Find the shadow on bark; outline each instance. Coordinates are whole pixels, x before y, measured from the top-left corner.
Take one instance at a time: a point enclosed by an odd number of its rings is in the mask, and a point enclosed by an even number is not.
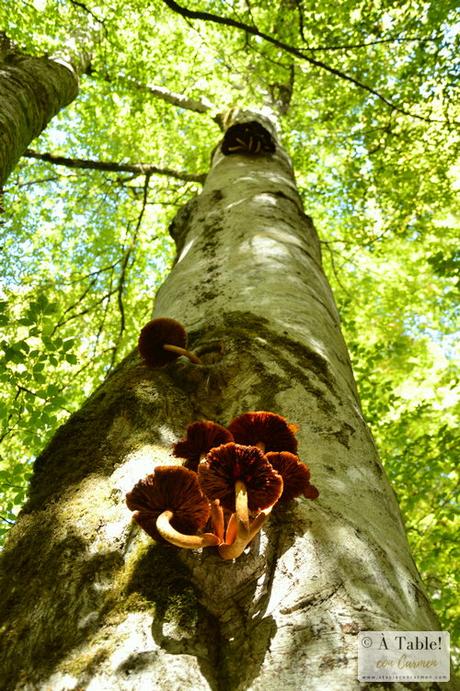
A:
[[[264,616],[262,612],[254,613],[259,603],[255,597],[257,582],[254,578],[248,581],[244,580],[252,570],[250,563],[259,565],[258,556],[247,555],[243,557],[242,580],[238,563],[224,562],[214,553],[182,555],[174,548],[158,545],[151,548],[136,565],[126,589],[126,595],[138,594],[152,609],[152,632],[154,640],[161,650],[169,654],[195,656],[202,673],[213,691],[234,691],[245,688],[258,674],[276,627],[273,618]],[[158,652],[133,654],[119,669],[126,674],[152,664]],[[221,581],[221,591],[212,587],[212,595],[209,591],[210,584]]]
[[[3,691],[20,688],[45,676],[73,649],[97,631],[109,600],[113,598],[110,586],[114,575],[123,565],[123,557],[115,552],[99,553],[91,556],[84,541],[71,530],[61,533],[58,520],[51,514],[43,515],[39,514],[24,519],[28,524],[27,529],[2,557],[2,575],[0,587],[3,596],[0,600],[0,629],[2,633],[0,686]]]

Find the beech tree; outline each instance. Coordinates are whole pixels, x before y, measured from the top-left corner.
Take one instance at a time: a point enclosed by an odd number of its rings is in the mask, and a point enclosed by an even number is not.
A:
[[[31,209],[47,183],[57,210],[42,202],[40,222],[76,225],[52,240],[62,264],[53,281],[43,273],[25,302],[17,326],[27,331],[4,345],[6,374],[17,377],[6,412],[4,437],[11,455],[37,449],[67,411],[73,413],[35,461],[27,503],[10,534],[2,562],[2,688],[152,688],[228,689],[357,687],[357,632],[366,629],[440,629],[411,556],[397,502],[364,419],[334,300],[322,266],[322,254],[339,289],[343,275],[334,270],[335,228],[321,243],[304,202],[326,187],[309,179],[301,156],[297,184],[285,143],[304,152],[307,126],[316,115],[303,113],[304,64],[344,86],[331,96],[321,93],[321,127],[340,116],[327,113],[332,104],[357,108],[372,133],[358,136],[380,161],[399,152],[399,137],[415,123],[434,138],[410,174],[421,175],[417,195],[396,176],[364,194],[365,212],[353,242],[358,245],[366,222],[375,218],[374,236],[366,238],[370,255],[382,229],[376,204],[385,198],[389,226],[405,222],[404,240],[424,228],[426,208],[434,198],[423,180],[424,164],[448,186],[453,149],[435,156],[436,137],[450,136],[453,112],[448,89],[425,102],[395,97],[383,88],[390,64],[367,66],[374,79],[356,76],[349,45],[342,65],[311,56],[311,42],[327,12],[313,29],[307,22],[308,8],[283,4],[275,14],[253,5],[227,16],[166,3],[149,12],[96,16],[111,52],[95,44],[81,96],[68,116],[66,139],[56,146],[57,125],[43,134],[46,151],[31,150],[6,192],[14,207],[21,186],[35,190],[10,223],[34,225]],[[192,421],[208,418],[226,426],[236,415],[253,410],[273,411],[298,426],[299,455],[309,466],[320,498],[276,506],[259,535],[235,562],[222,561],[214,548],[190,552],[152,540],[133,523],[124,498],[136,482],[160,465],[177,464],[170,451]],[[232,75],[233,64],[220,66],[215,49],[224,37],[249,82],[244,88],[239,80],[229,90],[245,107],[226,111],[210,76],[208,95],[183,94],[173,78],[154,85],[146,76],[150,62],[172,46],[170,8],[202,23],[200,50],[212,53],[212,69]],[[153,315],[181,320],[202,364],[180,359],[159,370],[147,367],[133,348],[151,305],[151,291],[160,281],[169,247],[162,232],[169,222],[176,250],[173,265],[155,297]],[[219,128],[256,120],[275,141],[275,152],[251,149],[223,153]],[[141,47],[153,22],[168,48],[156,46],[152,57],[133,57],[114,75],[120,48],[132,45],[127,23],[136,19]],[[364,338],[353,347],[359,374],[364,361],[364,404],[377,432],[382,411],[366,388],[373,382],[377,348],[371,353]],[[448,58],[444,40],[448,30],[436,12],[418,48],[433,39],[439,49],[433,62],[417,63],[423,85]],[[353,313],[347,288],[341,304],[353,345],[370,282],[358,283]],[[354,161],[349,162],[346,195],[325,200],[318,217],[324,224],[328,203],[336,210],[362,195],[365,185],[352,176]],[[441,507],[448,511],[450,428],[447,422],[440,434],[446,467],[437,490]],[[154,149],[145,139],[137,161],[128,154],[137,134],[162,114]],[[432,254],[429,264],[447,287],[451,285],[448,232],[440,255]],[[174,39],[186,63],[198,65],[185,24],[174,24]],[[392,45],[404,45],[415,15],[383,13],[378,21],[401,23]],[[29,475],[30,457],[1,469],[7,487]],[[36,130],[4,149],[5,175]],[[381,368],[380,405],[397,410]],[[89,139],[72,144],[72,129],[79,120],[87,123]],[[184,137],[179,154],[164,139],[176,126]],[[42,126],[73,94],[38,113]],[[72,26],[93,13],[87,6],[71,7]],[[153,191],[179,210],[168,219],[158,198],[150,209]],[[135,125],[118,137],[131,98]],[[106,132],[96,156],[87,148],[99,128]],[[31,18],[26,12],[15,25],[21,41]],[[22,484],[5,517],[12,522],[22,491]],[[88,240],[78,246],[77,231],[93,224]],[[396,68],[404,72],[408,53],[401,51]],[[80,409],[83,393],[104,379]],[[16,268],[14,255],[4,263],[9,277]],[[115,100],[109,120],[104,105],[109,94]],[[210,66],[200,53],[202,84]],[[190,119],[201,118],[199,143]],[[364,21],[372,46],[381,44]],[[42,31],[49,32],[51,10],[47,10]],[[338,240],[347,261],[346,248],[350,235]],[[53,248],[42,266],[55,265]],[[175,69],[162,61],[163,78]],[[364,20],[360,12],[350,43]],[[72,247],[71,265],[61,251]],[[10,329],[14,308],[2,323]],[[74,178],[75,171],[89,171],[87,178]],[[386,181],[373,169],[373,183]],[[69,191],[69,207],[59,201]],[[39,33],[36,51],[46,43]],[[84,334],[76,349],[77,328]],[[407,84],[399,74],[401,95]],[[214,146],[210,167],[205,161]],[[381,294],[376,290],[377,315]]]
[[[36,57],[22,53],[14,43],[4,34],[0,34],[0,97],[2,104],[0,115],[0,125],[2,132],[0,155],[0,186],[4,183],[12,169],[24,152],[31,141],[40,134],[54,115],[76,98],[78,91],[78,76],[86,70],[90,61],[90,55],[88,42],[91,38],[91,30],[84,37],[80,36],[80,43],[70,39],[66,48],[52,58],[46,56]]]
[[[2,603],[12,626],[6,637],[5,679],[58,688],[97,685],[109,688],[135,687],[186,688],[303,688],[307,674],[318,688],[351,687],[356,683],[356,633],[361,630],[438,629],[411,557],[398,509],[359,409],[358,397],[334,302],[322,269],[319,243],[312,222],[304,213],[288,157],[278,143],[275,155],[239,153],[225,157],[218,148],[202,193],[181,211],[170,228],[178,248],[176,265],[157,294],[154,316],[169,316],[186,323],[194,350],[203,351],[202,364],[174,363],[164,370],[150,370],[132,353],[79,411],[63,426],[36,464],[27,511],[10,541],[4,563],[6,581],[15,585]],[[204,418],[226,423],[240,413],[253,410],[273,411],[300,423],[301,454],[309,460],[322,497],[313,507],[307,500],[274,515],[260,541],[234,562],[222,564],[217,554],[189,553],[151,542],[132,529],[124,498],[136,479],[169,462],[172,436],[181,436],[189,422]]]

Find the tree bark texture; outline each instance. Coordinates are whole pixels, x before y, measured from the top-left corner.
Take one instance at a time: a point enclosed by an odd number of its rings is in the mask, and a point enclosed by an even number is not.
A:
[[[45,57],[30,57],[19,52],[4,36],[0,43],[0,188],[31,141],[41,133],[51,119],[62,108],[75,99],[78,93],[78,71],[85,69],[87,55],[78,61],[61,58],[52,59]]]
[[[176,263],[157,296],[153,315],[175,317],[188,327],[190,347],[201,355],[203,365],[193,365],[183,358],[161,370],[149,370],[134,351],[57,434],[36,463],[28,504],[12,534],[3,559],[1,689],[126,689],[244,691],[317,689],[322,691],[367,688],[357,681],[357,633],[361,630],[436,630],[440,627],[426,598],[408,546],[399,510],[362,415],[333,297],[321,267],[319,240],[310,218],[304,214],[287,154],[278,146],[274,156],[223,155],[218,148],[202,193],[186,205],[170,227],[178,249]],[[207,418],[226,425],[235,415],[252,410],[274,411],[299,424],[299,454],[310,467],[321,496],[316,501],[298,500],[273,512],[260,537],[234,562],[221,561],[214,549],[188,551],[154,543],[133,524],[123,497],[137,481],[157,465],[176,463],[169,451],[191,421]],[[416,688],[440,688],[435,683]]]

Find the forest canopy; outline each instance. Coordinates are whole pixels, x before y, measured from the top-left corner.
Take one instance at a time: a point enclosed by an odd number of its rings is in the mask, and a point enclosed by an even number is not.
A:
[[[27,55],[52,57],[68,52],[90,54],[77,99],[58,114],[22,159],[6,183],[3,196],[0,312],[1,448],[0,464],[1,536],[5,536],[25,500],[33,461],[58,427],[135,346],[139,330],[149,318],[156,290],[173,262],[174,247],[167,228],[178,209],[201,189],[212,149],[220,138],[219,115],[231,107],[255,107],[278,115],[281,139],[291,156],[306,213],[312,217],[321,237],[324,265],[335,294],[365,413],[402,509],[413,554],[444,628],[458,636],[460,621],[452,563],[459,562],[455,500],[459,483],[454,456],[458,402],[459,174],[458,31],[454,1],[367,2],[316,3],[309,0],[249,1],[126,1],[33,0],[0,6],[0,28]]]

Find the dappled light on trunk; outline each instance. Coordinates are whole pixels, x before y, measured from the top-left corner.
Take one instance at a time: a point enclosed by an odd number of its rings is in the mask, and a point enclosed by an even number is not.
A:
[[[356,633],[364,629],[436,629],[439,625],[428,602],[410,553],[398,506],[363,418],[334,299],[322,268],[320,245],[312,220],[305,215],[289,159],[276,134],[276,125],[263,114],[242,112],[233,122],[258,121],[270,134],[276,150],[254,150],[253,145],[227,155],[217,146],[203,189],[176,218],[171,228],[177,247],[177,261],[157,294],[152,317],[184,323],[190,349],[200,354],[200,365],[182,357],[152,369],[135,348],[59,431],[36,462],[28,504],[12,533],[4,558],[1,611],[10,621],[3,649],[3,688],[26,683],[56,689],[96,686],[115,689],[150,687],[239,691],[278,688],[303,689],[308,675],[319,689],[356,687]],[[229,428],[235,440],[198,452],[198,474],[181,466],[180,454],[173,452],[191,424],[204,419]],[[283,471],[269,464],[270,453],[297,453],[308,465],[315,487],[304,474],[303,495],[283,504]],[[163,475],[183,476],[188,495],[178,500],[158,482]],[[249,439],[243,422],[250,410],[255,431]],[[273,251],[262,251],[258,239],[268,235]],[[181,514],[186,504],[195,520]]]

